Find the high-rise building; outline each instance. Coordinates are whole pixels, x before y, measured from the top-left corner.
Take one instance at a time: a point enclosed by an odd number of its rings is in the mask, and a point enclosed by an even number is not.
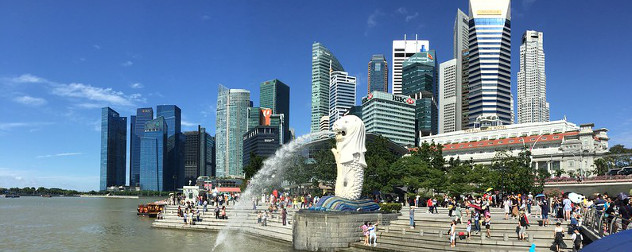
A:
[[[212,137],[206,132],[205,128],[198,126],[198,130],[194,131],[188,131],[183,133],[185,138],[184,153],[185,173],[184,171],[185,182],[188,186],[189,181],[195,182],[199,176],[212,176],[212,166],[215,161],[214,159],[213,150],[208,149],[214,149],[214,142]]]
[[[248,108],[251,107],[250,94],[249,90],[239,89],[229,89],[219,84],[217,103],[216,130],[216,177],[243,177],[243,135],[247,132],[248,126]]]
[[[127,117],[120,117],[119,113],[108,107],[102,108],[101,127],[101,149],[100,172],[100,190],[104,191],[111,186],[124,186],[126,183],[126,162],[127,130]]]
[[[365,124],[366,132],[371,133],[385,137],[396,143],[405,146],[415,146],[415,117],[416,103],[415,99],[401,95],[395,95],[388,93],[378,91],[374,91],[362,99],[362,119]]]
[[[312,81],[311,128],[311,132],[314,133],[320,131],[320,119],[324,116],[329,116],[329,94],[330,72],[335,71],[344,71],[344,69],[334,55],[325,47],[321,43],[315,42],[312,47]]]
[[[290,107],[290,87],[284,83],[277,79],[273,79],[275,80],[266,81],[260,84],[260,106],[264,108],[268,108],[272,109],[272,114],[283,114],[284,118],[282,134],[284,143],[288,142],[290,140],[289,133]]]
[[[462,75],[461,84],[461,107],[462,115],[461,130],[469,129],[469,79],[468,81],[469,75],[469,49],[467,49],[462,51],[461,68],[461,77]]]
[[[511,114],[512,107],[511,100],[511,0],[470,0],[469,11],[469,74],[468,78],[469,92],[469,126],[470,128],[479,116],[497,116],[506,126],[514,121]]]
[[[402,67],[403,69],[402,63],[409,57],[413,55],[423,49],[429,50],[429,40],[418,40],[417,35],[414,40],[407,40],[404,34],[404,40],[394,40],[393,43],[392,60],[393,62],[391,66],[392,72],[391,78],[392,90],[392,94],[402,94]]]
[[[453,35],[454,40],[453,51],[453,56],[456,61],[455,75],[456,79],[456,86],[457,102],[455,105],[455,120],[459,120],[455,127],[457,131],[463,129],[467,128],[467,111],[468,97],[469,93],[467,89],[468,70],[466,66],[469,66],[468,61],[466,58],[469,53],[469,17],[462,10],[458,9],[454,24]]]
[[[319,131],[328,131],[329,129],[329,117],[328,115],[326,116],[322,116],[319,121]]]
[[[249,130],[253,129],[261,124],[262,113],[262,109],[259,107],[249,107],[247,108],[248,112],[247,129],[248,130]]]
[[[368,91],[367,94],[373,91],[377,91],[388,92],[388,65],[384,55],[380,54],[372,55],[371,59],[368,64],[368,76],[367,87]]]
[[[140,184],[141,190],[162,191],[170,191],[175,190],[176,179],[173,167],[168,165],[168,126],[163,117],[160,116],[155,119],[146,122],[144,126],[144,133],[141,139],[140,164]]]
[[[264,159],[273,155],[280,146],[281,145],[280,132],[280,127],[270,126],[260,126],[247,132],[243,137],[243,165],[246,166],[250,161],[251,155],[258,156],[264,158]]]
[[[331,80],[329,88],[329,123],[330,127],[341,117],[343,116],[345,112],[355,105],[356,95],[356,77],[352,76],[349,76],[347,72],[337,71],[333,71],[331,74]]]
[[[543,33],[535,31],[527,30],[522,37],[522,43],[520,47],[520,70],[517,75],[518,83],[518,88],[517,93],[518,97],[518,123],[545,122],[549,122],[549,104],[546,99],[546,86],[545,63],[545,56],[543,48]]]
[[[134,187],[140,185],[140,140],[143,136],[144,132],[145,123],[153,119],[153,110],[150,106],[149,108],[138,108],[135,117],[134,115],[130,117],[130,132],[131,130],[130,139],[130,173],[129,177],[130,181],[130,186]]]
[[[184,154],[183,150],[184,146],[184,138],[181,131],[181,109],[175,105],[157,105],[156,117],[162,116],[167,124],[167,165],[169,169],[173,169],[176,177],[176,182],[174,190],[185,185],[184,172]]]
[[[402,89],[402,94],[410,97],[416,100],[416,110],[415,114],[416,130],[416,138],[433,134],[437,134],[438,130],[438,111],[437,107],[438,103],[438,70],[436,58],[436,54],[434,50],[419,52],[411,56],[403,62]]]
[[[439,85],[439,96],[441,101],[439,109],[439,134],[460,130],[462,121],[461,105],[462,105],[461,100],[462,96],[461,92],[461,84],[457,82],[457,60],[456,58],[440,64]]]
[[[354,115],[361,119],[362,119],[362,105],[355,105],[357,106],[353,106],[348,110],[346,111],[344,115]]]

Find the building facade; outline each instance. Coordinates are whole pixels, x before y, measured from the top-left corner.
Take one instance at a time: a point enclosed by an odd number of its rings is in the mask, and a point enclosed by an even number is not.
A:
[[[269,108],[272,110],[272,114],[283,115],[284,119],[282,127],[283,143],[287,143],[290,139],[289,127],[290,113],[290,87],[284,83],[277,79],[272,80],[261,83],[260,88],[260,106],[264,108]]]
[[[323,116],[319,121],[319,131],[328,131],[329,129],[329,116]]]
[[[253,129],[258,126],[261,125],[261,119],[263,115],[263,110],[259,107],[249,107],[247,108],[248,112],[247,129],[248,130],[249,130]],[[267,113],[271,113],[270,109],[265,112]]]
[[[251,107],[250,94],[249,90],[237,89],[229,89],[219,84],[217,105],[216,128],[216,177],[243,177],[243,134],[247,133],[248,125],[248,108]]]
[[[404,40],[394,40],[392,49],[392,62],[391,67],[392,79],[391,77],[392,90],[391,88],[393,94],[402,94],[402,83],[403,65],[404,60],[418,52],[423,48],[428,51],[429,47],[429,40],[418,40],[416,35],[415,40],[407,40],[404,34]]]
[[[213,176],[213,165],[215,161],[214,150],[214,139],[207,133],[205,128],[198,126],[198,130],[185,132],[183,134],[185,138],[184,152],[185,172],[185,182],[187,186],[189,181],[195,182],[199,176]]]
[[[323,116],[329,116],[329,94],[330,72],[335,71],[344,71],[344,69],[334,55],[325,47],[321,43],[315,42],[312,47],[312,75],[311,120],[311,132],[314,133],[320,131],[320,121]]]
[[[131,130],[130,139],[130,172],[129,174],[130,186],[135,187],[140,185],[140,140],[144,133],[144,129],[145,123],[153,119],[153,109],[150,107],[146,108],[138,108],[135,116],[130,116],[130,132]]]
[[[127,118],[119,116],[119,113],[108,107],[102,108],[101,123],[101,147],[100,170],[100,190],[104,191],[111,186],[124,186],[126,183],[126,158],[127,136]]]
[[[372,55],[371,59],[368,64],[367,94],[373,91],[377,91],[388,92],[388,65],[384,55],[380,54]]]
[[[176,178],[176,187],[180,188],[185,185],[184,170],[184,138],[181,131],[181,109],[175,105],[158,105],[156,111],[156,116],[158,117],[162,116],[167,126],[167,166],[174,171]]]
[[[517,99],[518,112],[517,115],[518,123],[543,122],[549,121],[550,114],[549,109],[549,104],[546,99],[546,86],[545,63],[545,56],[543,48],[543,33],[541,32],[527,30],[522,37],[522,43],[520,47],[520,70],[517,75],[518,82]]]
[[[453,48],[453,56],[456,60],[455,65],[456,71],[455,75],[456,83],[457,102],[455,106],[456,113],[455,118],[460,121],[456,123],[455,130],[467,129],[468,119],[467,109],[469,92],[467,88],[468,80],[468,69],[469,63],[467,57],[469,53],[469,16],[461,10],[457,8],[457,14],[455,20],[453,32],[454,43]],[[439,100],[443,100],[441,96]]]
[[[160,191],[175,191],[177,179],[175,175],[174,167],[168,165],[168,126],[163,116],[158,117],[145,123],[144,128],[144,133],[141,138],[140,173],[140,183],[141,190]]]
[[[567,172],[573,171],[577,174],[586,175],[595,169],[594,160],[608,152],[608,142],[607,129],[593,129],[594,124],[584,124],[579,126],[565,120],[530,123],[508,125],[486,126],[430,136],[422,138],[421,142],[434,142],[443,145],[443,154],[445,159],[458,158],[463,161],[470,160],[477,164],[491,164],[498,157],[502,155],[517,156],[519,152],[526,149],[531,151],[532,165],[534,169],[546,169],[552,174],[556,171],[562,169]],[[480,125],[492,125],[482,123]]]
[[[341,117],[343,116],[345,112],[355,105],[356,95],[356,77],[352,76],[349,76],[347,72],[334,71],[330,74],[331,78],[329,89],[329,123],[330,127]]]
[[[441,99],[439,110],[438,134],[456,131],[461,129],[462,117],[462,113],[461,109],[462,105],[461,83],[458,82],[457,58],[441,63],[439,69],[439,98]]]
[[[362,99],[362,119],[365,125],[366,132],[384,136],[394,142],[404,146],[415,146],[415,119],[416,103],[415,99],[401,95],[395,95],[388,93],[378,91],[374,91]]]
[[[469,11],[469,74],[468,78],[469,86],[469,127],[480,116],[498,116],[505,125],[513,124],[511,96],[511,11],[510,0],[470,0]]]
[[[362,119],[362,106],[360,105],[356,106],[352,106],[349,110],[346,111],[344,115],[354,115],[361,119]]]
[[[435,50],[419,52],[410,57],[403,62],[402,90],[402,94],[410,97],[416,100],[416,110],[415,114],[416,130],[416,138],[433,134],[437,134],[438,130],[438,71]]]
[[[265,159],[266,158],[272,156],[281,145],[281,141],[279,127],[269,126],[259,126],[254,129],[247,132],[243,137],[243,143],[244,141],[243,150],[243,165],[246,166],[250,161],[252,155],[261,157]]]

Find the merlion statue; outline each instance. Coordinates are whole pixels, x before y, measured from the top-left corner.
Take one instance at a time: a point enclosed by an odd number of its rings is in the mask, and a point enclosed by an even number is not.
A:
[[[367,166],[364,155],[366,151],[365,142],[365,129],[364,124],[361,119],[353,115],[347,115],[335,121],[332,128],[335,133],[336,144],[336,148],[332,149],[337,166],[337,174],[335,186],[335,196],[324,196],[310,209],[320,211],[343,211],[366,212],[379,210],[380,206],[372,200],[368,198],[360,199],[363,184],[364,170]]]
[[[335,133],[336,144],[336,148],[332,149],[337,166],[337,174],[335,186],[335,195],[346,199],[355,200],[359,199],[361,195],[364,175],[364,170],[367,166],[365,160],[364,153],[366,152],[365,143],[365,129],[364,124],[361,119],[354,115],[347,115],[335,121],[332,128]]]

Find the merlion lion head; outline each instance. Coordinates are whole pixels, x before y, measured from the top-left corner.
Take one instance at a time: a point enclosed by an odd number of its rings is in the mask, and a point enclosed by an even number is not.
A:
[[[356,153],[362,165],[366,166],[364,158],[364,152],[366,152],[365,143],[365,129],[363,121],[355,115],[346,115],[334,122],[332,129],[335,133],[336,143],[336,147],[340,154],[340,158],[339,162],[341,163],[352,162]]]

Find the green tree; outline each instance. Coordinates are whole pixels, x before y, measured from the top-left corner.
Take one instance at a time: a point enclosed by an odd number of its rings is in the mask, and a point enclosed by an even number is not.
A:
[[[319,181],[324,182],[329,184],[333,184],[336,178],[337,172],[335,158],[331,150],[331,149],[335,147],[335,139],[330,139],[322,149],[315,152],[313,156],[314,162],[308,166],[311,171],[312,171],[313,177]]]
[[[594,175],[600,176],[605,175],[608,171],[608,162],[603,158],[599,158],[594,161],[594,164],[596,168],[594,172],[596,174]]]
[[[367,165],[364,174],[363,194],[369,194],[374,191],[378,191],[391,192],[393,188],[389,182],[393,176],[395,176],[391,170],[391,165],[397,161],[399,157],[388,148],[389,142],[387,138],[378,135],[377,137],[366,143],[367,152],[365,154],[365,158]]]
[[[496,183],[504,187],[504,191],[510,193],[524,193],[532,191],[534,186],[535,174],[534,170],[531,166],[530,152],[528,150],[524,150],[519,153],[517,157],[511,155],[507,152],[497,152],[497,154],[493,161],[492,168],[498,174]]]
[[[451,196],[455,196],[462,195],[468,193],[473,192],[475,188],[473,182],[477,174],[473,174],[473,166],[469,163],[464,163],[459,160],[460,159],[452,160],[452,158],[449,162],[449,168],[447,174],[447,178],[446,189]]]
[[[546,168],[543,167],[539,169],[538,170],[536,177],[536,180],[537,184],[535,188],[535,193],[542,193],[544,189],[544,186],[546,179],[550,177],[551,175]]]
[[[253,176],[260,170],[263,165],[263,163],[264,159],[262,157],[258,156],[253,153],[250,153],[250,158],[249,162],[244,168],[244,172],[246,180],[248,180]]]

